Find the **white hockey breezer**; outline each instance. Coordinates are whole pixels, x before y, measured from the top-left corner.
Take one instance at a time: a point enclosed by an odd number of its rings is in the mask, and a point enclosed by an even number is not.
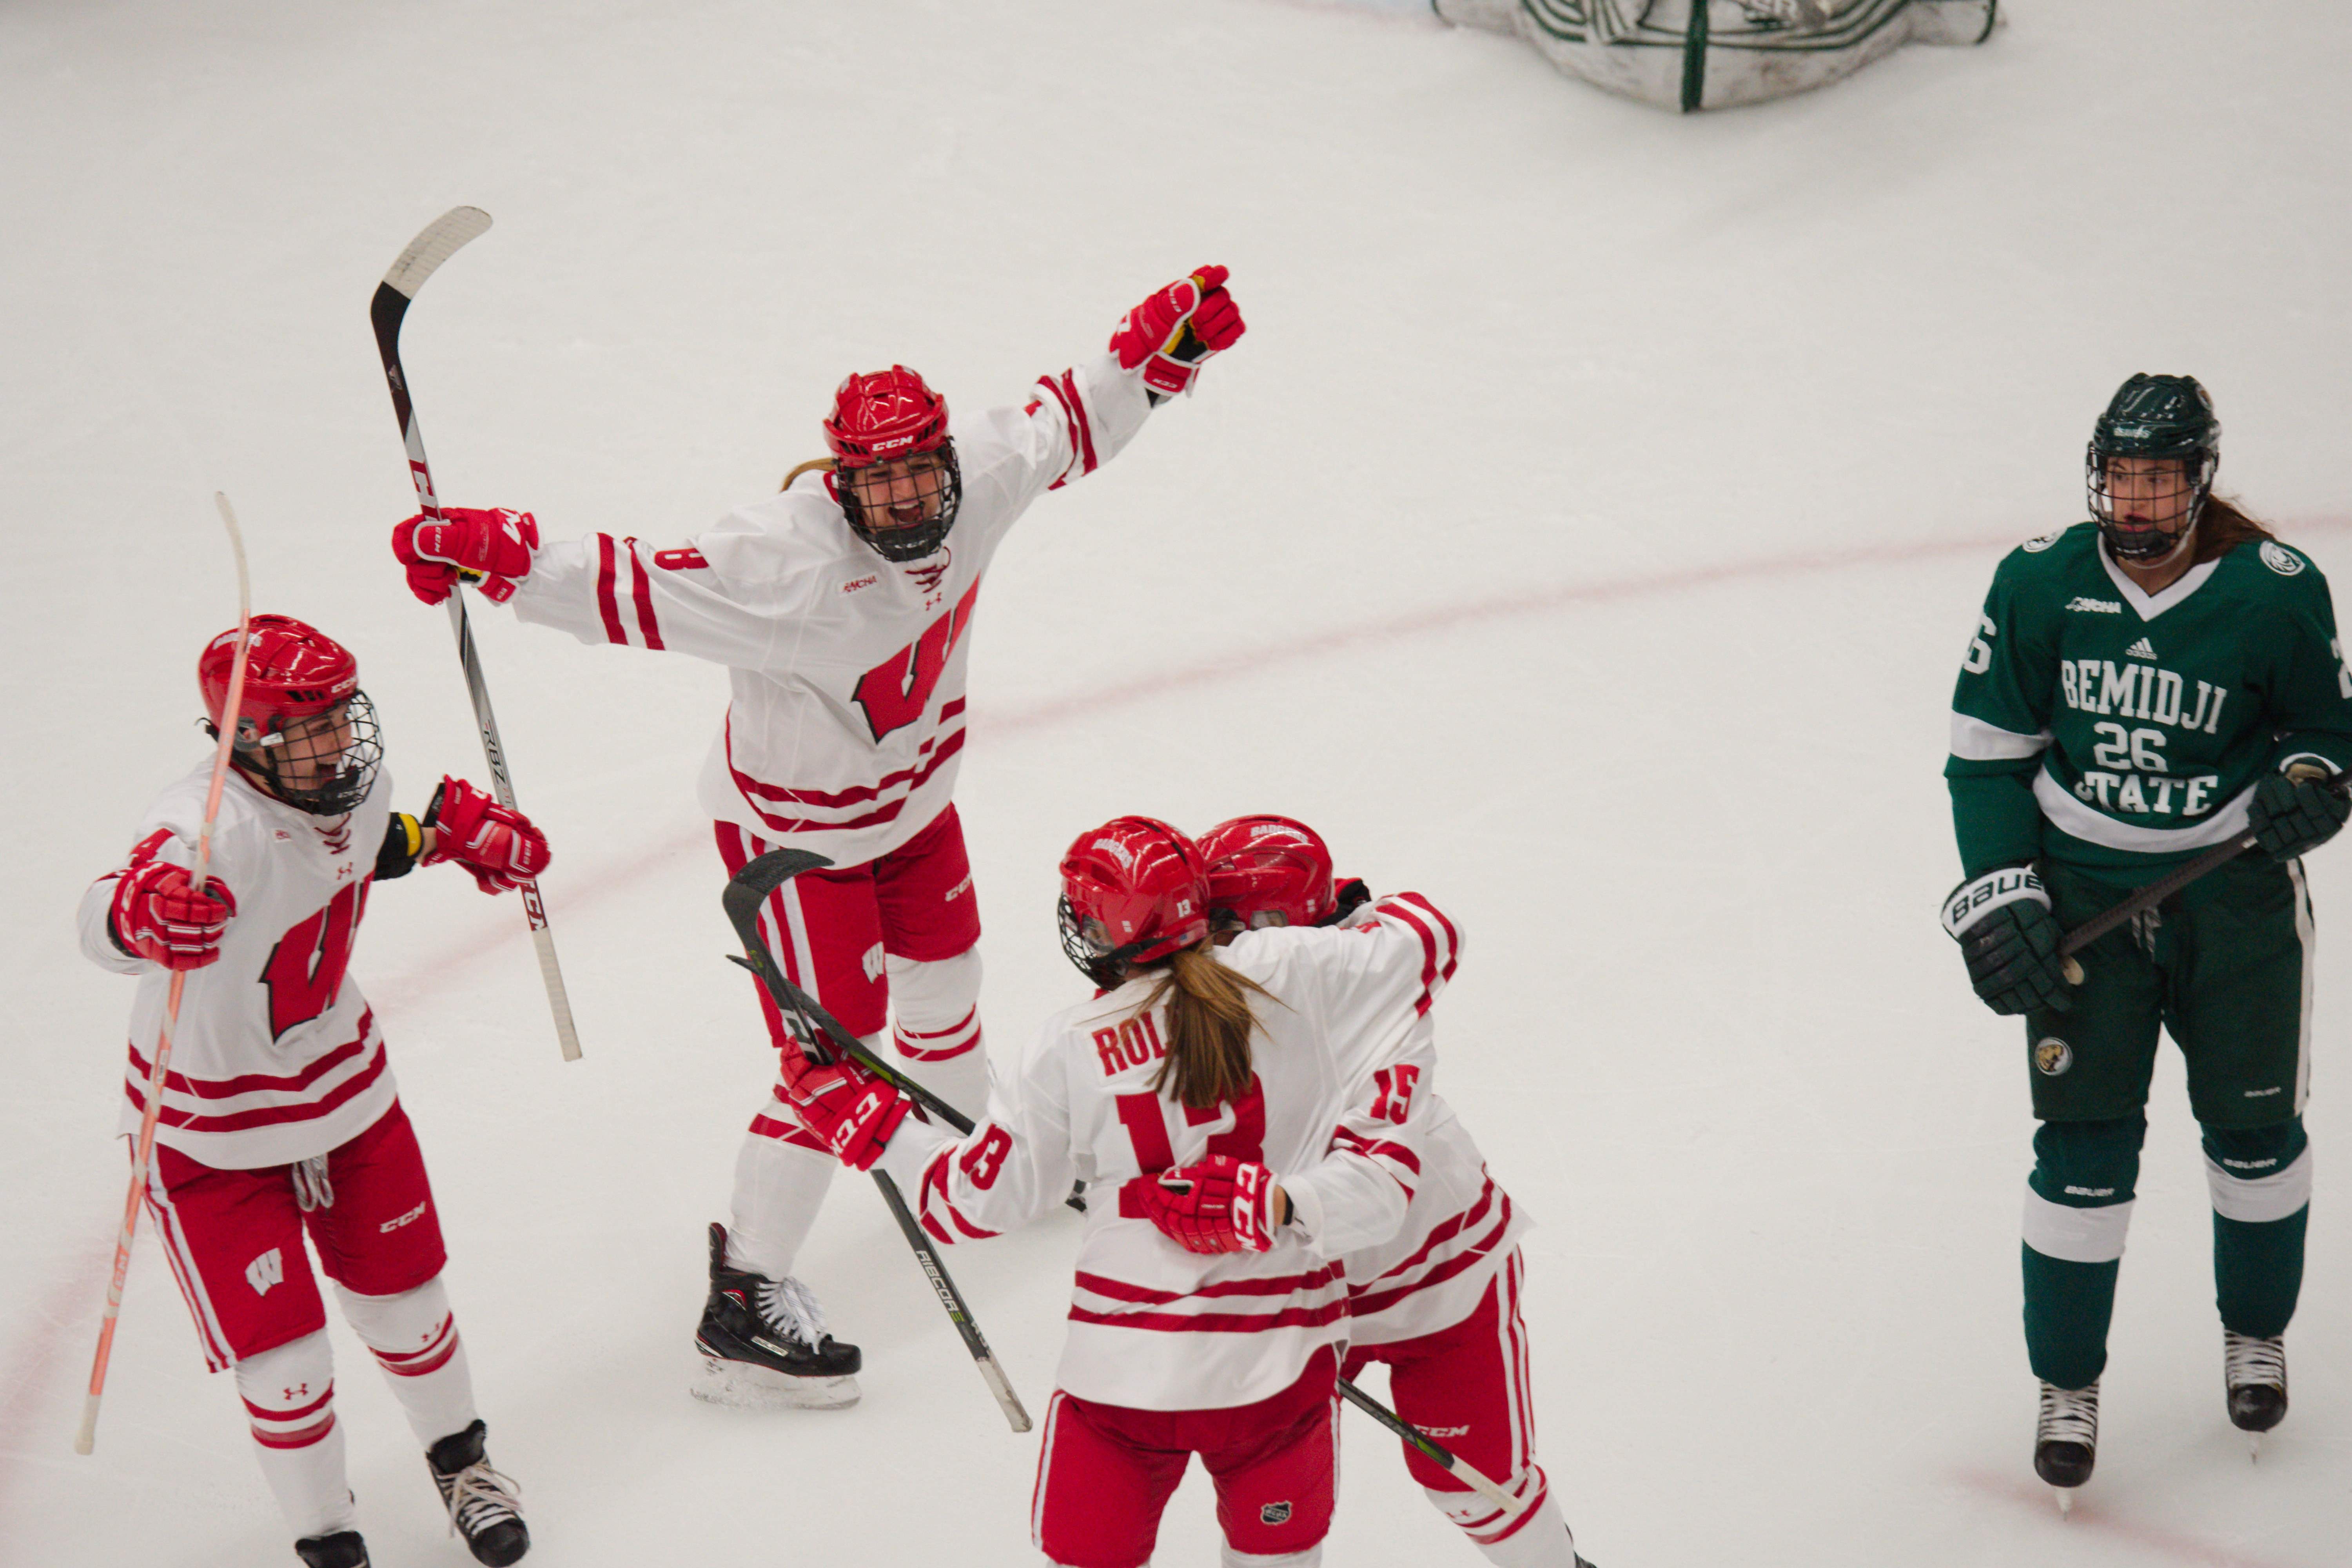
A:
[[[1999,23],[1999,0],[1433,0],[1433,8],[1444,20],[1518,36],[1564,71],[1620,94],[1683,112],[1762,101],[1827,85],[1911,42],[1969,45],[1985,42]]]

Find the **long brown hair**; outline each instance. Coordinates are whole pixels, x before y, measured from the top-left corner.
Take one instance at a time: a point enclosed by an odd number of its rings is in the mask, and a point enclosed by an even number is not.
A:
[[[796,466],[787,474],[780,487],[780,491],[786,489],[801,476],[813,470],[834,471],[835,468],[835,458],[829,457],[806,460]]]
[[[2198,565],[2219,558],[2241,543],[2257,540],[2272,540],[2276,536],[2263,524],[2246,514],[2234,500],[2212,494],[2207,500],[2198,521],[2199,534],[2191,563]]]
[[[1210,1110],[1223,1100],[1240,1099],[1254,1071],[1250,1038],[1255,1022],[1250,994],[1276,1000],[1255,981],[1219,962],[1204,942],[1171,953],[1156,984],[1137,1010],[1139,1015],[1167,1005],[1168,1051],[1150,1087],[1191,1109]]]

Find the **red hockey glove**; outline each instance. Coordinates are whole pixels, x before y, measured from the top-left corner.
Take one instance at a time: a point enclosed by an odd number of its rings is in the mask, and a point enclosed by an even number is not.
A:
[[[1276,1226],[1272,1210],[1276,1184],[1273,1173],[1262,1163],[1238,1162],[1229,1155],[1214,1155],[1202,1162],[1130,1181],[1122,1195],[1132,1192],[1146,1218],[1188,1251],[1202,1254],[1267,1251],[1273,1245]]]
[[[234,895],[223,882],[210,879],[201,893],[194,891],[189,872],[180,866],[152,860],[127,870],[118,880],[110,912],[113,933],[122,950],[175,971],[200,969],[217,962],[219,942],[236,911]]]
[[[394,554],[405,568],[411,592],[429,605],[443,603],[462,574],[478,582],[483,595],[496,603],[505,603],[529,571],[540,539],[533,516],[506,509],[451,508],[445,509],[443,521],[414,515],[394,528],[392,542]]]
[[[855,1061],[818,1067],[795,1047],[785,1049],[782,1077],[787,1095],[807,1130],[824,1142],[845,1164],[858,1171],[869,1170],[881,1157],[892,1135],[910,1108],[908,1100]]]
[[[1206,358],[1233,345],[1246,328],[1223,284],[1228,275],[1223,267],[1207,266],[1159,291],[1127,313],[1108,343],[1125,371],[1142,366],[1145,384],[1163,396],[1189,391]]]
[[[536,879],[550,862],[551,853],[544,835],[520,813],[501,805],[463,780],[445,775],[422,822],[436,830],[436,847],[417,860],[421,866],[454,860],[467,871],[485,893],[496,894]]]

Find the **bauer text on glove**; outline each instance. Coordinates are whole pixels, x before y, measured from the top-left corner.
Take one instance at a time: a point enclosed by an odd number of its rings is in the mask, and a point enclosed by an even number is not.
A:
[[[1945,900],[1944,928],[1960,943],[1971,983],[1979,996],[1998,1015],[2018,1015],[2038,1007],[2070,1010],[2072,1001],[2058,950],[2063,932],[2052,911],[2039,876],[2029,866],[2002,867],[1964,882]]]

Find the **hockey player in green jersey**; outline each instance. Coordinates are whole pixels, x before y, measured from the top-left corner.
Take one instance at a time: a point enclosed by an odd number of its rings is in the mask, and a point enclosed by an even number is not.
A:
[[[2023,1217],[2024,1321],[2029,1359],[2042,1386],[2034,1466],[2053,1487],[2079,1487],[2092,1472],[2105,1342],[2132,1202],[2160,1025],[2181,1047],[2208,1166],[2228,1415],[2256,1435],[2277,1424],[2287,1408],[2283,1340],[2300,1287],[2312,1165],[2301,1117],[2308,1084],[2312,921],[2299,857],[2336,833],[2352,806],[2319,781],[2352,763],[2352,673],[2344,664],[2327,586],[2315,565],[2211,491],[2220,431],[2209,396],[2192,377],[2138,374],[2125,384],[2098,421],[2085,458],[2092,520],[2024,543],[1999,566],[1956,688],[1947,772],[1964,877],[1944,910],[1978,994],[1996,1013],[2025,1016],[2024,1051],[2038,1128]],[[2260,845],[2063,961],[2060,935],[2203,850],[2252,832]]]

